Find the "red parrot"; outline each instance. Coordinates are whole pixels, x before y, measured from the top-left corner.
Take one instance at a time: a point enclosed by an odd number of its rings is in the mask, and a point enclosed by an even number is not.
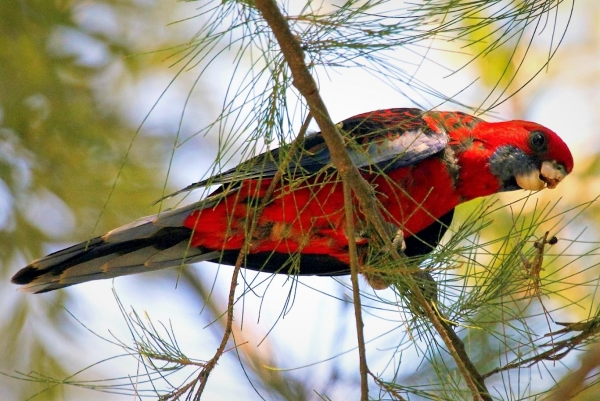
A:
[[[92,280],[110,278],[202,261],[233,265],[248,236],[250,245],[242,266],[250,269],[273,273],[331,276],[349,274],[349,259],[342,183],[332,164],[329,151],[321,134],[317,133],[306,137],[292,154],[272,197],[249,233],[252,217],[282,162],[293,148],[285,146],[260,155],[230,170],[189,186],[177,193],[211,185],[221,185],[206,198],[193,204],[144,218],[111,231],[104,235],[38,259],[16,273],[12,279],[23,291],[41,293]],[[423,256],[436,247],[451,221],[455,206],[472,199],[500,192],[522,189],[534,191],[556,187],[573,168],[573,160],[570,150],[557,134],[542,125],[525,121],[488,122],[461,112],[425,111],[412,108],[397,108],[360,114],[337,124],[352,160],[373,188],[387,222],[403,233],[406,256]],[[370,243],[358,206],[355,213],[358,234],[353,239],[363,251]]]

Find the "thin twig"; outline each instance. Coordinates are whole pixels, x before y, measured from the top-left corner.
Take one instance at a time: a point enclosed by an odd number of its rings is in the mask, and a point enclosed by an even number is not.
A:
[[[270,201],[281,179],[297,148],[302,141],[312,118],[309,114],[303,124],[298,135],[291,145],[290,150],[278,168],[278,170],[271,181],[259,205],[254,213],[250,229],[243,246],[238,255],[232,275],[228,299],[228,305],[225,328],[221,342],[215,354],[206,364],[198,376],[200,382],[200,386],[193,399],[199,399],[208,381],[208,377],[225,351],[225,348],[233,330],[233,317],[235,301],[235,292],[237,285],[239,274],[244,260],[251,248],[251,239],[257,223],[266,206]]]
[[[359,282],[358,278],[359,272],[357,249],[356,243],[353,239],[355,238],[354,211],[350,185],[347,181],[343,181],[344,205],[347,227],[347,232],[350,260],[352,289],[353,293],[353,301],[357,334],[359,357],[359,367],[361,386],[361,401],[368,401],[368,374],[369,372],[366,359],[366,352],[364,334],[363,328],[362,311]]]
[[[600,333],[600,318],[597,317],[586,322],[566,323],[557,323],[566,327],[558,331],[546,334],[545,337],[561,335],[575,331],[581,331],[581,333],[564,340],[551,342],[552,346],[547,351],[537,354],[532,357],[524,359],[517,359],[503,366],[494,369],[484,374],[483,377],[486,378],[494,374],[517,368],[531,366],[544,360],[557,361],[563,358],[572,350],[588,341],[591,338],[597,337]]]
[[[391,395],[398,401],[406,401],[406,399],[399,394],[394,388],[379,378],[371,373],[369,373],[372,377],[375,382],[386,391]]]

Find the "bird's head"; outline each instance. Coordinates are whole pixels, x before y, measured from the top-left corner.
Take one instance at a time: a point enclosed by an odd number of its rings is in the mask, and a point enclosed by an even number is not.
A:
[[[561,138],[551,130],[539,124],[526,121],[517,120],[513,121],[486,124],[485,134],[483,140],[485,147],[492,152],[489,159],[489,170],[501,183],[501,191],[509,191],[519,189],[535,191],[546,188],[553,189],[572,171],[574,162],[570,150]]]

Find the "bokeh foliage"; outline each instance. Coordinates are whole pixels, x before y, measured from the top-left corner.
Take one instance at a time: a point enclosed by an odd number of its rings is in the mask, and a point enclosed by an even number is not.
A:
[[[167,32],[158,4],[121,0],[93,3],[99,14],[119,23],[103,30],[82,17],[81,4],[73,2],[21,1],[0,2],[0,175],[0,255],[2,262],[4,303],[2,329],[0,372],[13,372],[16,365],[20,370],[51,373],[53,377],[66,377],[74,370],[52,346],[50,339],[73,340],[74,321],[67,319],[58,305],[71,302],[68,291],[59,291],[51,298],[13,301],[7,280],[17,267],[49,250],[48,244],[81,240],[156,210],[150,205],[162,194],[172,141],[164,139],[175,132],[137,132],[139,123],[125,112],[119,90],[124,82],[169,67],[178,57],[166,58],[165,53],[134,55],[180,44],[180,38],[164,36],[153,43],[147,31]],[[517,42],[510,25],[496,31],[493,24],[473,28],[482,16],[499,16],[497,2],[471,2],[470,20],[458,20],[459,2],[434,1],[419,9],[405,9],[413,13],[400,25],[387,27],[362,24],[349,25],[345,31],[338,28],[354,18],[364,18],[368,15],[339,8],[327,17],[294,20],[313,62],[311,66],[324,66],[327,72],[339,67],[363,67],[391,82],[402,82],[402,91],[426,92],[444,98],[442,93],[406,73],[393,57],[382,57],[380,64],[363,61],[374,48],[398,45],[381,39],[391,33],[406,37],[405,46],[421,47],[413,39],[418,37],[418,16],[428,13],[453,30],[431,34],[443,40],[452,37],[448,48],[481,56],[466,64],[482,79],[481,91],[500,91],[500,98],[492,98],[483,109],[500,100],[509,105],[516,117],[527,118],[529,102],[543,86],[539,79],[520,91],[533,74],[519,67],[525,53],[543,65],[555,48],[557,41],[548,46],[532,47],[528,41]],[[287,139],[293,136],[286,112],[280,108],[286,95],[282,85],[290,80],[280,58],[276,69],[262,71],[282,78],[271,83],[258,111],[246,120],[236,120],[235,90],[224,116],[231,114],[232,126],[219,128],[233,137],[223,142],[231,148],[238,145],[235,141],[258,123],[257,136],[272,135],[264,140]],[[497,348],[506,326],[476,313],[467,318],[486,329],[469,331],[470,345],[480,350],[473,358],[485,368],[499,355]],[[256,372],[252,379],[282,398],[306,397],[311,392],[297,382],[285,381],[285,376],[260,368],[269,356],[243,354],[241,359]],[[477,239],[483,242],[488,260],[519,245],[517,238],[493,242],[515,228],[514,214],[507,208],[496,213],[493,224]],[[587,168],[576,171],[564,185],[591,188],[597,168],[597,161],[589,155],[590,161],[576,162]],[[594,277],[593,245],[580,244],[575,253],[588,255],[569,264],[569,269],[582,270],[589,281]],[[448,362],[433,354],[414,375],[401,376],[400,382],[445,375],[435,368]],[[548,286],[554,294],[564,294],[562,307],[577,296],[578,287],[562,288],[553,268],[570,262],[547,266]],[[36,385],[2,377],[9,398],[22,399],[35,393]],[[595,204],[575,223],[589,225],[597,232]],[[594,299],[588,296],[575,320],[594,315]],[[472,296],[461,301],[475,300],[474,312],[486,298],[473,297],[474,287],[483,284],[474,277],[466,287]],[[37,399],[58,399],[63,390],[59,387],[41,394]],[[480,205],[474,204],[461,209],[458,219],[467,217]],[[561,208],[579,204],[584,199],[574,199],[567,193]],[[527,391],[506,392],[504,399],[518,398]],[[251,62],[242,51],[235,57],[241,65]],[[498,309],[522,306],[529,301],[514,301]],[[530,335],[540,328],[523,325],[523,333]],[[470,272],[467,265],[457,263],[455,272]],[[198,286],[197,294],[207,291],[191,277],[185,279]],[[567,230],[566,238],[577,238],[577,232]],[[47,315],[34,326],[31,320]],[[431,104],[419,97],[414,103]],[[549,72],[544,79],[559,79]],[[590,281],[589,292],[594,292],[595,283]],[[452,67],[457,69],[465,64],[464,60]],[[251,153],[256,145],[251,144],[246,152]],[[551,198],[541,195],[541,204]],[[199,42],[189,41],[191,50]],[[140,20],[148,27],[140,30]],[[577,283],[587,282],[577,275]],[[523,252],[532,250],[526,243]],[[216,310],[210,319],[219,317]],[[479,97],[476,106],[485,101]]]
[[[59,305],[68,301],[68,293],[59,293],[42,303],[24,298],[14,303],[14,289],[7,282],[17,266],[50,250],[48,244],[80,240],[126,222],[139,213],[150,213],[152,203],[164,184],[157,177],[164,168],[165,156],[160,148],[167,144],[161,135],[139,135],[133,144],[137,121],[129,121],[117,110],[119,93],[115,91],[113,99],[99,99],[97,87],[104,85],[119,86],[114,70],[126,70],[130,77],[141,74],[158,60],[127,57],[135,50],[136,43],[129,43],[115,32],[96,30],[84,21],[78,10],[78,3],[66,1],[51,2],[23,0],[0,2],[0,166],[0,254],[2,267],[3,318],[1,322],[2,372],[13,372],[17,367],[23,371],[54,372],[58,377],[67,375],[66,360],[50,350],[53,334],[67,342],[73,322],[65,321]],[[34,385],[1,377],[2,399],[23,399],[33,394]],[[98,11],[145,14],[143,4],[116,1],[97,3]],[[57,399],[63,390],[56,388],[45,395],[43,399]],[[120,16],[119,21],[133,24],[136,19]],[[117,187],[107,205],[109,194],[116,183]],[[89,52],[94,52],[98,57],[89,59]]]

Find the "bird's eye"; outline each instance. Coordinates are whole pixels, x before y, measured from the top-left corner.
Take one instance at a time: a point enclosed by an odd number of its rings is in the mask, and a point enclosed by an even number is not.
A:
[[[545,151],[547,148],[547,140],[546,135],[542,132],[538,131],[534,131],[530,133],[530,136],[529,141],[532,148],[537,151]]]

